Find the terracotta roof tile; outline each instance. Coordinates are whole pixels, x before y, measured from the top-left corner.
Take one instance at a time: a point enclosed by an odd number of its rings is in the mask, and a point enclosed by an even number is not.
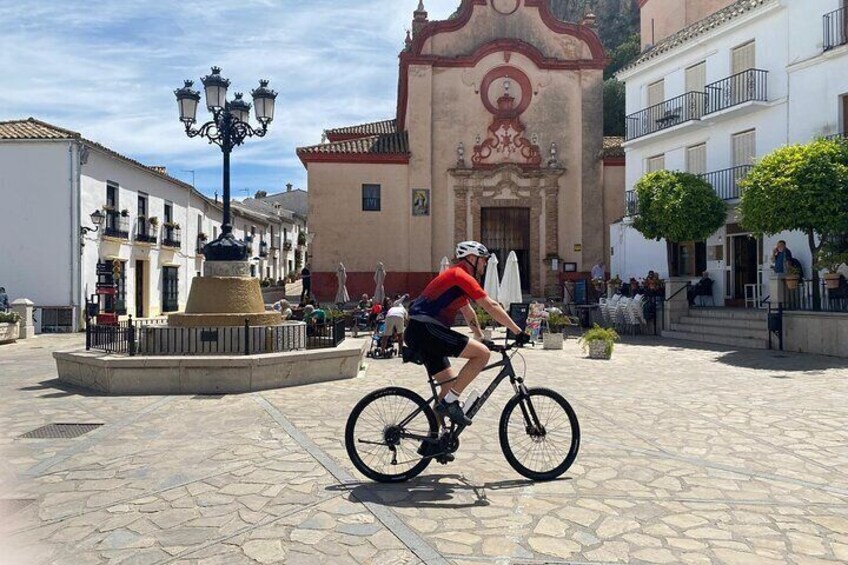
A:
[[[740,0],[704,18],[661,40],[629,65],[623,68],[619,73],[629,70],[649,60],[673,49],[695,38],[753,11],[778,1],[779,0]]]
[[[374,122],[325,130],[325,134],[329,137],[335,135],[368,135],[366,136],[397,133],[397,119],[392,119]]]
[[[625,153],[622,145],[624,141],[624,137],[616,136],[605,136],[603,140],[602,157],[624,157]]]
[[[297,148],[298,156],[321,154],[373,154],[377,155],[394,154],[409,154],[409,144],[407,132],[396,132],[388,134],[371,136],[328,143],[313,146]]]

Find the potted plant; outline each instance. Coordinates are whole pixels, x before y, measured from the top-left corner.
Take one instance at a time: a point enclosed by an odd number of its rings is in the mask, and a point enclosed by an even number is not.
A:
[[[619,336],[613,328],[602,328],[595,323],[594,327],[585,332],[578,342],[584,351],[588,351],[590,359],[610,359],[614,347],[614,343],[619,340]]]
[[[484,339],[488,340],[492,340],[492,326],[494,321],[490,314],[480,307],[476,306],[474,308]]]
[[[128,217],[129,217],[129,210],[127,209],[122,209],[121,212],[121,216],[125,218]]]
[[[841,275],[837,272],[841,265],[848,264],[848,251],[841,251],[833,242],[828,242],[822,246],[817,257],[816,268],[828,271],[824,276],[826,288],[831,289],[838,289]]]
[[[305,232],[301,232],[298,234],[298,238],[297,240],[298,246],[305,246],[307,242],[307,238]]]
[[[116,210],[115,206],[107,204],[102,205],[102,209],[106,212],[115,212]]]
[[[570,325],[570,321],[565,315],[553,312],[547,316],[547,331],[544,332],[543,339],[543,349],[548,350],[563,350],[564,338],[563,332],[566,327]]]
[[[798,268],[791,263],[787,265],[785,279],[786,284],[786,288],[790,290],[794,290],[798,287],[800,279],[800,272]]]
[[[159,225],[159,221],[157,217],[153,216],[148,219],[149,224],[155,228]]]
[[[18,313],[14,312],[4,313],[6,312],[0,312],[0,343],[4,342],[15,341],[19,336],[19,324],[21,317]]]
[[[198,235],[198,240],[201,241],[207,241],[208,237],[206,233],[200,232]]]

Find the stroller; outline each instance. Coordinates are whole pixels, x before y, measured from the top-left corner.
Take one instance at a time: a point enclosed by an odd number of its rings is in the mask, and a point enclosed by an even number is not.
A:
[[[394,335],[391,336],[385,348],[382,345],[386,327],[385,317],[381,315],[377,320],[376,325],[376,329],[372,336],[371,346],[367,354],[368,357],[375,359],[391,359],[398,353],[396,346],[397,341]]]

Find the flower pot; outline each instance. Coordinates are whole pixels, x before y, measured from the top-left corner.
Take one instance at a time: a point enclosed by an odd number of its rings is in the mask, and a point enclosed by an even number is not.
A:
[[[18,339],[19,335],[19,322],[13,323],[0,323],[0,343],[14,341]]]
[[[796,275],[789,275],[785,277],[786,289],[793,290],[797,289],[799,283],[800,277]]]
[[[549,331],[543,334],[543,350],[562,350],[564,342],[564,335],[560,332],[551,332]]]
[[[588,348],[589,358],[594,359],[610,359],[611,355],[611,347],[606,341],[598,340],[588,342]]]
[[[840,273],[829,273],[824,275],[825,284],[827,289],[838,289],[840,285]]]

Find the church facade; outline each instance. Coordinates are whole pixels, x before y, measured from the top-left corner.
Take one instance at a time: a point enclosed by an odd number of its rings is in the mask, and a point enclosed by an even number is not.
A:
[[[502,266],[511,250],[518,256],[524,291],[535,296],[561,296],[560,280],[590,270],[595,263],[609,260],[608,224],[624,216],[624,160],[618,139],[603,137],[602,80],[607,59],[589,16],[580,24],[560,22],[552,15],[547,0],[464,0],[450,20],[429,21],[422,2],[414,14],[412,31],[400,56],[397,113],[385,121],[327,130],[325,144],[299,148],[297,154],[308,170],[309,218],[313,240],[311,261],[314,293],[324,301],[335,296],[337,265],[345,264],[351,296],[374,291],[373,274],[378,262],[385,264],[387,293],[419,292],[438,270],[443,257],[451,258],[456,242],[475,238],[497,253]]]

